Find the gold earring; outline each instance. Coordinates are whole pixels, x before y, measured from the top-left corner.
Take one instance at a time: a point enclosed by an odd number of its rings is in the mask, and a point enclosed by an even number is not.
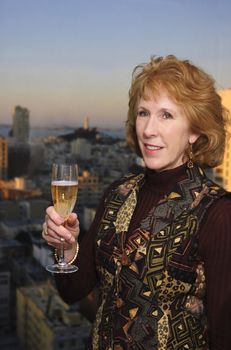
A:
[[[189,147],[189,158],[187,163],[187,167],[191,169],[192,168],[194,167],[193,160],[193,154],[192,145],[190,142]]]

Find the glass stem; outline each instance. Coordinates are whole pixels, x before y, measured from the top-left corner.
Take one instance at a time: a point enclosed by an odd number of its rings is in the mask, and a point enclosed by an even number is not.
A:
[[[58,264],[62,266],[65,265],[66,265],[66,263],[64,259],[64,239],[62,238],[59,240],[61,241],[60,250],[60,254]]]
[[[58,262],[58,266],[59,264],[61,268],[66,265],[67,265],[64,259],[64,244],[65,240],[64,238],[60,238],[60,243],[61,241],[60,248],[60,254]],[[64,227],[66,223],[66,219],[64,222]]]

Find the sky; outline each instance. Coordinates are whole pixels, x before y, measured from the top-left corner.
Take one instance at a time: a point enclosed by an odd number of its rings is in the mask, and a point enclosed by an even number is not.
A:
[[[138,64],[148,62],[153,55],[162,56],[172,53],[181,59],[189,59],[212,75],[216,80],[218,89],[231,88],[231,0],[53,0],[0,0],[0,124],[11,124],[14,107],[20,105],[29,109],[31,126],[81,126],[85,117],[89,117],[91,127],[124,127],[127,112],[128,94],[133,68]]]

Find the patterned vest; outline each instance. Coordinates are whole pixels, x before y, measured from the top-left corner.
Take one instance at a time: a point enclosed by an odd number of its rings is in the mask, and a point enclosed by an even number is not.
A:
[[[140,223],[140,227],[131,234],[126,241],[126,235],[137,201],[138,192],[145,180],[144,174],[127,176],[110,194],[105,202],[105,209],[97,235],[96,246],[96,254],[97,268],[100,280],[100,298],[98,311],[93,328],[92,341],[92,349],[107,350],[137,349],[154,350],[165,350],[188,349],[203,350],[208,349],[207,334],[207,326],[204,308],[205,280],[203,262],[198,255],[198,229],[207,208],[226,192],[208,179],[200,168],[195,167],[187,170],[187,178],[177,183],[170,193],[157,204]]]

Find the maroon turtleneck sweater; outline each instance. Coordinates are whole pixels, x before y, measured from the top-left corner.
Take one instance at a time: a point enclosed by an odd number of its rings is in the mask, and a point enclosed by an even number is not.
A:
[[[208,320],[210,345],[209,350],[231,350],[231,200],[226,197],[222,197],[209,208],[201,224],[199,234],[199,256],[204,260],[206,283],[206,308]],[[57,287],[60,294],[66,302],[71,303],[81,299],[89,293],[97,283],[97,276],[94,257],[94,240],[100,220],[104,210],[104,199],[113,186],[112,184],[105,194],[103,199],[100,204],[93,222],[90,229],[82,241],[80,247],[80,251],[76,263],[79,268],[78,272],[73,274],[57,275],[56,278]],[[139,226],[142,219],[145,218],[150,209],[154,207],[161,198],[170,192],[176,182],[186,177],[186,167],[184,165],[177,168],[159,173],[152,170],[147,169],[146,174],[146,180],[139,193],[137,206],[136,207],[129,227],[128,236]]]

